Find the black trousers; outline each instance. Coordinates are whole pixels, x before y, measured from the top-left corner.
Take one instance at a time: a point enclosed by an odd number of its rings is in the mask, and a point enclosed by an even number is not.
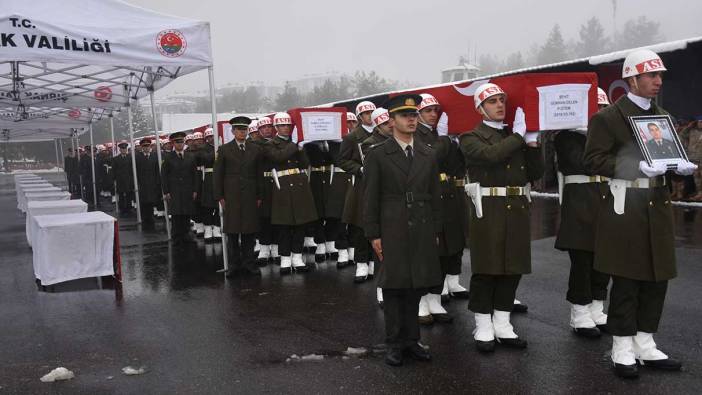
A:
[[[588,305],[594,300],[606,300],[608,287],[610,276],[593,269],[594,253],[589,251],[579,250],[568,250],[571,262],[569,281],[566,299],[571,303],[581,305]]]
[[[196,223],[203,223],[202,215],[202,211],[203,209],[201,205],[199,200],[197,200],[193,202],[193,211],[192,220]]]
[[[189,232],[189,226],[190,216],[186,215],[172,215],[172,239],[175,241],[181,241],[186,238]]]
[[[291,256],[291,253],[302,253],[305,234],[306,224],[304,225],[276,225],[275,227],[277,231],[278,239],[278,250],[280,256]]]
[[[470,287],[470,294],[469,309],[475,313],[492,314],[493,310],[506,311],[512,311],[517,288],[522,275],[494,275],[474,273],[471,278]]]
[[[327,241],[335,241],[335,247],[340,250],[343,249],[347,249],[349,246],[348,233],[347,235],[346,225],[342,223],[340,219],[336,218],[326,218],[326,224],[325,229],[327,232]]]
[[[231,268],[238,269],[244,267],[255,267],[255,255],[254,251],[255,243],[255,234],[251,233],[252,234],[227,234],[227,238],[230,248],[229,262]]]
[[[383,311],[385,323],[386,341],[388,348],[405,348],[417,343],[420,338],[419,326],[417,317],[418,311],[419,300],[426,292],[425,290],[409,289],[391,289],[383,288],[383,294],[384,304]]]
[[[440,262],[443,276],[450,275],[457,275],[461,274],[461,270],[463,251],[459,252],[459,253],[447,256],[440,256]]]
[[[307,227],[305,234],[306,237],[313,237],[316,244],[324,243],[326,241],[325,228],[325,224],[324,219],[320,218],[320,219],[310,222]]]
[[[119,192],[118,195],[118,205],[120,212],[126,212],[131,210],[132,208],[131,204],[134,198],[134,194],[133,190],[128,192]]]
[[[154,203],[146,202],[140,202],[140,210],[143,223],[147,225],[154,225],[154,216],[153,211],[154,207]]]
[[[201,206],[201,213],[202,223],[205,225],[212,226],[212,225],[216,226],[220,226],[219,210],[218,207],[211,207]]]
[[[277,244],[277,239],[275,236],[276,232],[274,227],[271,223],[271,217],[260,217],[260,230],[258,234],[259,244],[264,245],[268,245]]]
[[[607,327],[609,332],[614,336],[633,336],[638,331],[650,333],[657,332],[667,290],[668,281],[652,282],[635,280],[616,276],[612,276],[612,285],[608,312]]]
[[[348,224],[349,232],[350,244],[354,249],[354,261],[366,263],[373,260],[373,251],[369,241],[365,236],[363,229],[354,225]]]

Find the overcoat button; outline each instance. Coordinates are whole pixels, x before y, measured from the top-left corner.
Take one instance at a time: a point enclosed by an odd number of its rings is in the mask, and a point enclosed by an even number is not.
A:
[[[507,207],[508,210],[511,210],[511,205],[508,204]]]

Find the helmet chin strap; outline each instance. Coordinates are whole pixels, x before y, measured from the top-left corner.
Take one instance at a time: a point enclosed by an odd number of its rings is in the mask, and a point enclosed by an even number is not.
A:
[[[480,112],[482,116],[488,120],[488,121],[493,122],[498,122],[494,120],[487,114],[487,113],[484,109],[482,104],[480,104],[479,109]]]

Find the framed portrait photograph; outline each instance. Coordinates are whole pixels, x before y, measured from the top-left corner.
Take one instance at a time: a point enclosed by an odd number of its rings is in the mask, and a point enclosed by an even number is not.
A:
[[[675,130],[670,116],[666,115],[654,115],[652,116],[632,116],[628,117],[633,131],[642,152],[647,162],[651,165],[654,163],[663,163],[671,169],[675,169],[680,163],[689,160]]]

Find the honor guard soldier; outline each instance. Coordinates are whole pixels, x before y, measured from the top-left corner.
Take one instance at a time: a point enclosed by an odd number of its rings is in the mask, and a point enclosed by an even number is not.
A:
[[[204,237],[205,235],[205,227],[202,216],[201,197],[199,194],[198,197],[194,202],[193,213],[191,219],[193,223],[193,228],[197,236]],[[190,135],[190,139],[187,142],[186,152],[193,154],[196,158],[199,156],[199,152],[203,147],[204,138],[202,132],[195,132]],[[202,181],[204,170],[202,165],[198,165],[196,169],[198,179]]]
[[[136,154],[137,179],[140,209],[142,220],[144,230],[152,230],[155,228],[154,213],[154,208],[162,198],[163,194],[161,186],[161,171],[159,167],[158,158],[156,154],[151,151],[151,139],[147,137],[140,140],[141,151]]]
[[[346,122],[347,126],[347,128],[349,132],[355,129],[358,125],[358,120],[356,115],[352,112],[347,112]]]
[[[487,83],[478,87],[474,95],[475,108],[484,118],[471,132],[461,135],[460,146],[467,167],[470,183],[466,189],[474,205],[470,220],[470,248],[472,276],[470,284],[470,296],[469,309],[475,313],[476,328],[474,334],[477,349],[482,352],[494,352],[495,341],[508,347],[525,348],[528,343],[516,335],[510,322],[516,290],[522,275],[531,273],[530,228],[530,183],[542,176],[544,168],[541,154],[537,141],[537,132],[527,133],[524,111],[517,107],[512,131],[504,125],[507,95],[498,85]]]
[[[356,263],[355,283],[361,283],[374,276],[374,264],[372,256],[372,250],[368,241],[363,235],[363,218],[362,214],[363,204],[362,198],[363,194],[363,155],[360,149],[361,143],[370,136],[373,130],[371,115],[376,107],[371,101],[362,101],[356,105],[356,114],[360,121],[359,125],[343,138],[337,162],[337,166],[353,176],[354,180],[352,188],[349,188],[346,198],[342,221],[347,224],[351,248],[349,248],[349,260]]]
[[[126,214],[132,210],[131,204],[134,199],[134,184],[132,163],[129,153],[129,145],[127,141],[118,142],[119,154],[113,158],[113,164],[112,168],[116,185],[116,191],[118,203],[118,207],[121,214]]]
[[[372,134],[361,143],[361,150],[365,158],[369,151],[378,144],[383,143],[386,139],[391,138],[393,132],[390,126],[390,117],[387,109],[380,107],[373,111],[371,115],[371,118],[375,127]],[[383,309],[384,303],[382,289],[379,285],[376,289],[376,294],[378,305]]]
[[[223,228],[229,244],[232,248],[229,257],[230,264],[227,276],[231,277],[239,273],[261,275],[260,269],[257,267],[254,249],[256,232],[260,231],[260,218],[257,211],[261,204],[263,147],[246,139],[251,119],[244,116],[238,116],[229,120],[233,130],[234,139],[219,148],[214,167],[214,196],[220,203],[224,210],[224,219]]]
[[[430,94],[423,93],[419,95],[423,98],[418,107],[419,114],[416,138],[431,147],[439,168],[439,180],[442,187],[442,214],[440,218],[442,225],[442,231],[439,236],[440,245],[439,252],[444,282],[450,266],[452,272],[460,272],[460,260],[459,251],[462,252],[465,242],[460,215],[462,211],[459,206],[461,195],[456,194],[453,175],[448,174],[449,161],[457,159],[449,155],[461,156],[458,150],[451,150],[453,144],[447,136],[442,142],[442,150],[436,150],[439,139],[437,126],[441,110],[439,102]],[[435,322],[442,323],[450,323],[454,320],[441,305],[441,296],[442,288],[431,289],[430,291],[420,299],[418,314],[419,323],[425,325],[430,325]],[[455,268],[457,260],[458,269]]]
[[[388,100],[386,106],[390,115],[390,125],[394,136],[371,148],[365,161],[364,198],[364,228],[366,237],[371,241],[375,254],[382,263],[378,278],[378,285],[383,289],[387,352],[385,362],[392,366],[402,365],[405,353],[418,361],[429,361],[432,357],[419,343],[419,325],[416,318],[420,298],[428,289],[441,286],[442,280],[438,252],[438,235],[441,230],[440,207],[441,202],[438,169],[432,150],[420,141],[413,138],[417,125],[417,105],[422,101],[419,95],[400,95]]]
[[[653,102],[662,85],[663,73],[666,69],[660,57],[650,50],[644,49],[629,53],[623,64],[622,77],[630,88],[629,93],[596,114],[590,120],[583,162],[590,173],[610,178],[610,193],[603,195],[594,244],[594,269],[612,276],[607,328],[613,339],[612,356],[615,373],[624,378],[638,378],[637,360],[642,366],[670,370],[679,370],[682,364],[658,350],[652,334],[657,332],[669,280],[676,277],[675,249],[673,218],[669,192],[665,182],[666,165],[659,163],[647,164],[628,121],[630,116],[667,115],[666,111]],[[675,171],[682,175],[691,174],[697,166],[685,161]]]
[[[326,208],[327,202],[329,198],[329,185],[333,169],[334,157],[330,149],[330,145],[328,141],[313,141],[305,143],[303,147],[311,166],[307,169],[310,171],[309,180],[310,186],[314,199],[315,206],[319,219],[311,223],[308,229],[313,235],[313,241],[316,245],[314,253],[316,262],[320,263],[325,261],[327,257],[327,241],[333,241],[332,227],[328,226]],[[333,251],[329,251],[330,256]]]
[[[262,141],[262,137],[261,137],[259,132],[258,131],[258,121],[256,120],[251,120],[253,121],[249,124],[247,140],[249,140],[252,142],[258,142]]]
[[[185,132],[174,132],[170,137],[174,144],[174,150],[164,156],[162,168],[162,181],[164,197],[168,204],[168,211],[171,216],[173,225],[172,238],[174,243],[195,241],[189,236],[188,227],[190,217],[194,212],[194,203],[197,199],[201,181],[197,176],[197,159],[195,154],[186,151],[184,143]]]
[[[259,248],[258,261],[261,266],[273,261],[279,262],[280,258],[278,248],[278,244],[275,229],[271,223],[272,197],[273,191],[276,185],[273,178],[272,171],[273,166],[270,160],[266,157],[262,158],[263,182],[261,196],[261,204],[259,209],[260,225],[260,231],[258,234]],[[258,144],[266,150],[268,144],[275,136],[275,131],[273,127],[271,118],[267,117],[263,117],[257,120],[257,129],[262,138]]]
[[[430,94],[423,93],[419,95],[422,97],[422,103],[420,104],[419,117],[416,135],[415,137],[431,147],[437,141],[438,137],[436,127],[439,117],[441,114],[441,109],[438,101]]]
[[[352,175],[346,172],[340,167],[334,164],[340,154],[341,142],[337,141],[327,141],[328,151],[328,156],[332,157],[332,162],[328,165],[330,169],[329,176],[329,184],[324,205],[325,228],[326,234],[325,250],[330,259],[336,259],[337,263],[337,268],[343,268],[349,265],[349,253],[348,255],[349,241],[346,225],[342,221],[345,202],[348,190],[352,185]]]
[[[293,270],[303,272],[307,270],[302,254],[305,228],[307,224],[318,219],[313,197],[305,171],[310,164],[305,153],[290,139],[293,127],[292,120],[288,113],[281,112],[274,115],[273,123],[278,135],[267,144],[266,155],[273,166],[271,170],[275,185],[272,196],[271,223],[278,229],[279,252],[281,256],[280,274],[288,274]]]
[[[608,194],[609,186],[606,177],[591,174],[584,166],[583,161],[587,130],[560,131],[554,141],[558,166],[559,200],[561,204],[560,215],[560,227],[556,236],[555,248],[568,252],[571,263],[566,299],[571,303],[570,312],[570,326],[577,335],[591,338],[600,337],[602,331],[606,330],[607,317],[603,310],[603,301],[606,300],[609,275],[593,270],[595,229],[600,209],[601,196]],[[603,108],[609,105],[607,94],[598,87],[598,107]]]
[[[206,242],[216,239],[221,239],[220,217],[218,207],[218,203],[213,192],[213,169],[215,161],[214,136],[212,128],[207,128],[204,134],[205,138],[205,142],[197,152],[198,158],[198,165],[202,172],[202,179],[201,188],[199,192],[201,215],[204,227],[204,238]]]

